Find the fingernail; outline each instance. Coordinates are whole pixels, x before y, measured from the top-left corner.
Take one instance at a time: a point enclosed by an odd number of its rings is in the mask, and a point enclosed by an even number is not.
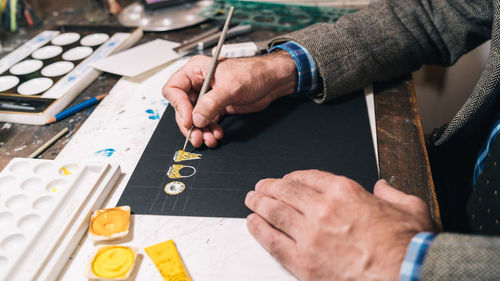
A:
[[[248,191],[245,201],[248,200],[254,195],[255,191],[250,191],[249,193]]]
[[[262,179],[258,181],[255,186],[255,190],[259,190],[260,188],[263,184],[265,180],[263,179]]]
[[[379,182],[382,182],[386,184],[390,184],[384,179],[380,179]]]
[[[198,113],[196,113],[193,117],[193,123],[198,127],[205,127],[207,124],[208,123],[206,118],[200,114]]]

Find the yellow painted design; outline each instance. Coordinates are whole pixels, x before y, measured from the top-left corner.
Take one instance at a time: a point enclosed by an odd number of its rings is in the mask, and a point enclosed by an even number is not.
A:
[[[173,164],[169,169],[167,173],[168,177],[172,179],[176,179],[189,177],[193,175],[196,171],[195,167],[183,165],[177,164]],[[184,175],[184,176],[180,174],[180,170],[184,168],[189,168],[193,170],[192,174],[186,175]]]
[[[66,167],[62,167],[62,172],[63,170],[64,175],[71,175],[72,174]]]
[[[98,210],[92,215],[89,228],[89,232],[95,235],[109,237],[116,233],[121,233],[129,230],[130,220],[130,207],[125,206],[123,207],[117,207],[108,209],[104,209]]]
[[[95,275],[102,278],[116,279],[117,278],[126,278],[127,275],[135,261],[135,254],[133,250],[127,247],[121,246],[107,246],[100,249],[97,253],[92,262],[92,270]]]
[[[164,242],[148,247],[144,249],[153,262],[160,272],[160,273],[165,281],[192,281],[188,274],[184,266],[174,243],[172,239]]]
[[[179,162],[189,160],[197,159],[201,159],[202,154],[199,154],[187,152],[183,150],[177,150],[175,154],[173,159],[175,162]]]
[[[176,195],[182,192],[185,188],[185,184],[181,182],[177,181],[173,181],[165,185],[164,190],[167,194],[172,195]]]
[[[51,192],[55,192],[59,191],[59,188],[57,187],[52,187],[51,190]]]

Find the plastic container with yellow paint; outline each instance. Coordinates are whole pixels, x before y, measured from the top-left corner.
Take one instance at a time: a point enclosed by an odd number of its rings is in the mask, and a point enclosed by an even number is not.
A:
[[[105,280],[124,280],[128,278],[133,271],[136,263],[138,249],[134,247],[122,245],[100,245],[95,248],[90,260],[85,270],[85,276],[90,279]]]
[[[120,238],[125,236],[128,234],[130,226],[130,208],[131,207],[127,206],[114,207],[116,208],[104,209],[96,210],[91,217],[89,227],[89,239],[96,241],[111,240]]]

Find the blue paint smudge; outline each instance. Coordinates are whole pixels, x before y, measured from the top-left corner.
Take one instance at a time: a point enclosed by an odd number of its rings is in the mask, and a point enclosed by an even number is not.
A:
[[[158,110],[149,109],[148,108],[145,112],[149,114],[148,118],[152,120],[155,120],[160,118],[160,116],[158,112]]]
[[[109,148],[105,149],[99,150],[94,153],[95,154],[99,156],[108,157],[112,156],[115,151],[115,150],[116,149]]]
[[[160,101],[163,106],[168,106],[169,104],[169,103],[166,99],[162,98]]]

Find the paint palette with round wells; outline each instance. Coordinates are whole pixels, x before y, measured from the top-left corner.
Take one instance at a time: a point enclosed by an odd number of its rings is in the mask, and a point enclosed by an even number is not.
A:
[[[89,218],[93,211],[98,209],[120,176],[120,170],[119,165],[99,163],[70,163],[51,160],[14,158],[0,174],[0,225],[2,229],[0,233],[0,280],[51,280],[55,279],[87,229]]]
[[[42,32],[0,60],[0,121],[42,125],[50,118],[62,110],[84,89],[95,79],[102,73],[92,67],[93,63],[111,54],[127,48],[137,41],[142,35],[142,31],[138,29],[106,26],[63,26]]]

